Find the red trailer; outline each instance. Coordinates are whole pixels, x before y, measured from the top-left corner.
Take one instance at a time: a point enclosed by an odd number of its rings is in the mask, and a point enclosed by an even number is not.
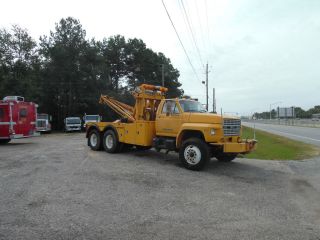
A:
[[[11,139],[26,138],[26,137],[39,136],[39,133],[36,132],[37,108],[37,104],[30,102],[25,102],[23,97],[15,96],[9,96],[0,101],[0,144],[4,144],[10,142]]]

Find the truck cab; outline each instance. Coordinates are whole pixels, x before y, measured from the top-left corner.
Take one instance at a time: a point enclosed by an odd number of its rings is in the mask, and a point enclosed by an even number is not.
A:
[[[77,131],[81,131],[81,121],[80,117],[67,117],[66,119],[65,117],[64,123],[65,127],[64,128],[65,132]]]
[[[101,116],[97,115],[89,115],[85,114],[83,117],[83,129],[85,129],[88,122],[93,122],[97,123],[101,121]]]
[[[39,113],[41,114],[37,114],[37,116],[36,127],[38,132],[45,132],[50,133],[52,129],[51,126],[52,117],[48,114],[44,113]]]
[[[156,123],[156,135],[165,137],[170,136],[176,138],[176,145],[179,145],[184,134],[191,131],[200,135],[208,143],[215,143],[221,141],[221,136],[223,136],[223,141],[227,142],[235,136],[237,137],[241,135],[241,122],[239,118],[217,115],[219,114],[208,113],[204,108],[200,102],[192,100],[182,99],[168,99],[161,101],[157,112]]]

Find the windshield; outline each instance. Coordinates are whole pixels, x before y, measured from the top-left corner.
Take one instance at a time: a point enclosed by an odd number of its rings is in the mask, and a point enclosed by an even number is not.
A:
[[[99,116],[97,115],[93,115],[91,116],[87,115],[86,117],[85,115],[85,120],[88,121],[98,121],[99,120]]]
[[[204,108],[200,102],[188,100],[181,100],[179,101],[181,108],[182,108],[184,112],[207,112],[205,108]]]
[[[80,123],[80,118],[70,118],[66,120],[67,122],[67,124],[80,124],[81,122]]]

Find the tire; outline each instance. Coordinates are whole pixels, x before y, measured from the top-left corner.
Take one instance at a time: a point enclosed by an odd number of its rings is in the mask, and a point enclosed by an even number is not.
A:
[[[122,144],[120,143],[119,142],[114,131],[112,130],[108,130],[104,133],[103,138],[103,148],[104,148],[106,152],[111,153],[116,153],[122,150]]]
[[[99,131],[95,129],[94,129],[90,131],[88,137],[88,144],[91,149],[95,151],[101,150],[102,149],[101,138]]]
[[[198,138],[191,138],[184,141],[179,151],[179,158],[182,163],[183,163],[184,167],[190,170],[194,170],[197,171],[203,169],[209,160],[210,158],[209,149],[206,143],[202,140]]]
[[[216,157],[218,161],[223,162],[230,162],[234,160],[237,156],[239,154],[235,153],[219,153],[219,154],[214,157]]]
[[[8,143],[12,140],[10,139],[0,139],[0,145],[3,145]]]

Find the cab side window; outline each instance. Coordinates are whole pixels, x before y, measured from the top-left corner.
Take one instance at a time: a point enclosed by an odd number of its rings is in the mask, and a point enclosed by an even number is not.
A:
[[[170,101],[166,101],[164,105],[163,104],[162,113],[169,113],[170,111],[172,102]]]
[[[175,103],[173,110],[174,115],[175,114],[179,114],[179,110],[177,104]]]
[[[179,114],[179,110],[177,105],[175,101],[167,100],[169,101],[166,101],[163,107],[162,112],[162,113],[169,114],[167,115],[172,114]]]

